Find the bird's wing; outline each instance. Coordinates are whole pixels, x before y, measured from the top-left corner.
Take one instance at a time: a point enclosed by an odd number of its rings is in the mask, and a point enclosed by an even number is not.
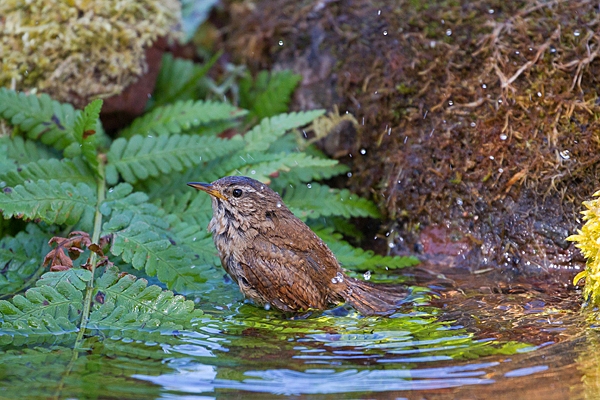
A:
[[[324,276],[319,279],[314,279],[314,266],[305,252],[292,250],[288,246],[276,245],[260,234],[245,251],[240,262],[244,275],[249,284],[274,306],[284,311],[301,311],[313,308],[322,309],[327,307],[329,302],[326,287],[323,280]]]

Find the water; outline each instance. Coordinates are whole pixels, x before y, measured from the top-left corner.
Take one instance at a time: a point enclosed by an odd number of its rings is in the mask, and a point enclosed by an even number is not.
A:
[[[414,287],[408,303],[390,317],[362,317],[350,308],[342,307],[289,320],[274,310],[267,310],[244,303],[235,284],[217,274],[212,290],[203,292],[197,303],[206,313],[190,331],[167,331],[161,334],[90,331],[80,353],[74,354],[71,341],[3,349],[0,359],[0,397],[5,398],[33,398],[206,399],[228,397],[259,399],[284,396],[308,396],[312,398],[420,398],[435,399],[458,398],[527,398],[560,399],[597,398],[600,392],[597,376],[600,369],[599,346],[600,338],[580,313],[577,293],[544,285],[512,282],[509,290],[489,291],[486,284],[502,287],[493,276],[475,276],[461,272],[419,276],[419,270],[412,270],[420,287]],[[393,279],[393,275],[372,274],[371,280]]]

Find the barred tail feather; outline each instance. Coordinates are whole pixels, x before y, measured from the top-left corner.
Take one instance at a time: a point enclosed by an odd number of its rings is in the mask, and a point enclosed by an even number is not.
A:
[[[358,311],[365,316],[378,315],[389,315],[396,311],[407,295],[406,289],[399,285],[376,284],[347,277],[346,276],[347,286],[347,290],[344,290],[341,294],[345,301],[349,303]]]

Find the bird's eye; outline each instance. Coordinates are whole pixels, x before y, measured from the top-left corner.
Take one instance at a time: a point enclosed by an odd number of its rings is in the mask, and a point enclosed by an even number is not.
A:
[[[237,198],[241,197],[243,192],[242,191],[241,189],[237,188],[232,191],[233,196]]]

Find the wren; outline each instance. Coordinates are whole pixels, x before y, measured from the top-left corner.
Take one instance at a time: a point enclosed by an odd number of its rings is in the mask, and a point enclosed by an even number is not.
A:
[[[279,195],[265,184],[251,178],[240,176],[228,176],[210,183],[193,182],[188,185],[211,195],[213,215],[208,227],[212,234],[223,268],[239,286],[241,292],[259,306],[271,306],[287,313],[305,312],[311,310],[323,310],[345,301],[349,303],[363,315],[386,315],[394,312],[406,295],[406,291],[399,285],[381,285],[355,279],[346,275],[332,252],[316,234],[287,208]]]

